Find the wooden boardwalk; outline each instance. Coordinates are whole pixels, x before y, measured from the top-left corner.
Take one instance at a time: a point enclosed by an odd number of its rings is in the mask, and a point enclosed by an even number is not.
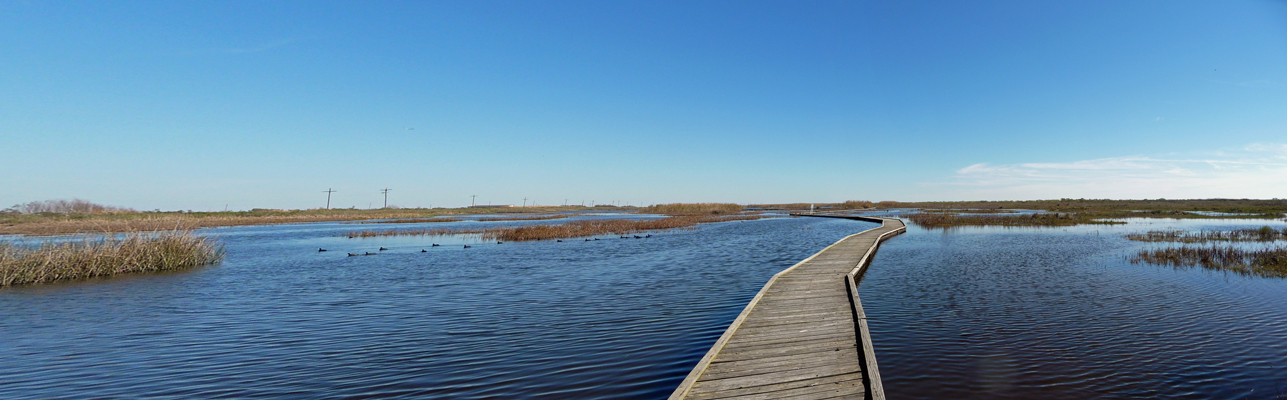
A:
[[[774,276],[748,305],[672,395],[671,399],[827,399],[833,398],[880,399],[884,397],[855,283],[861,276],[880,242],[905,231],[905,226],[900,220],[845,216],[835,216],[883,223],[880,227],[849,236]]]

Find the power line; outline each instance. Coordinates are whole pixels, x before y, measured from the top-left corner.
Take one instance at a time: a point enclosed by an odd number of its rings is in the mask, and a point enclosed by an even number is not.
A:
[[[329,187],[327,191],[322,191],[328,194],[327,198],[326,209],[329,210],[329,206],[331,197],[331,193],[337,192],[330,188]]]

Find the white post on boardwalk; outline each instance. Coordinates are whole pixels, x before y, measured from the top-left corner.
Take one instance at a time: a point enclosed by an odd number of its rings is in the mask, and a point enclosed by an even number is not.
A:
[[[811,204],[810,207],[810,214],[813,214],[814,212],[814,204]]]

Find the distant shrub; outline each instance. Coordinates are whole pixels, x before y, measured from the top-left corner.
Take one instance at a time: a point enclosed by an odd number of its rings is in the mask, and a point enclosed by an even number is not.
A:
[[[710,215],[733,214],[739,213],[744,209],[741,205],[729,203],[671,203],[654,205],[644,208],[643,212],[671,215]]]
[[[902,203],[895,201],[881,201],[875,205],[879,208],[900,208],[902,205]]]
[[[55,200],[35,201],[23,204],[16,205],[6,211],[13,211],[26,214],[47,213],[70,214],[86,214],[115,213],[136,212],[135,210],[127,208],[102,205],[79,199],[72,199],[70,200]]]
[[[871,208],[875,207],[874,203],[867,201],[863,201],[849,200],[835,206],[835,208],[840,209],[864,209]]]

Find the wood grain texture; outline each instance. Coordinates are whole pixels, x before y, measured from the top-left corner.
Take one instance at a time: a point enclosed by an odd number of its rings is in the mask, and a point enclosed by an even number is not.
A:
[[[882,222],[882,226],[848,236],[805,260],[775,275],[748,305],[672,395],[670,399],[781,399],[884,398],[869,338],[865,338],[866,322],[853,283],[856,275],[859,279],[880,242],[905,230],[905,226],[900,220],[863,217],[848,218]]]

